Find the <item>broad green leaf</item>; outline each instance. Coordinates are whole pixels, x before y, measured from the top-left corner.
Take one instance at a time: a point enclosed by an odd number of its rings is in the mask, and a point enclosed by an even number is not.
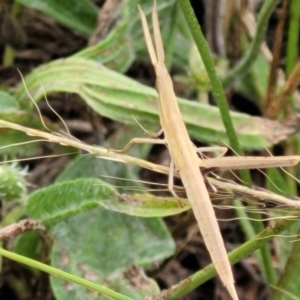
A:
[[[14,252],[15,252],[21,255],[34,259],[39,259],[40,251],[39,247],[36,246],[41,244],[38,243],[40,242],[40,238],[39,234],[35,231],[29,231],[17,237],[14,243]]]
[[[299,243],[298,239],[299,229],[299,222],[296,222],[284,232],[284,237],[278,237],[276,241],[279,247],[280,251],[280,255],[278,261],[280,268],[282,271],[281,276],[286,275],[288,278],[289,274],[284,274],[284,272],[293,272],[293,274],[300,274],[300,266],[290,261],[291,260],[297,261],[299,255],[297,251],[292,252],[293,247],[299,247],[299,245],[293,243]],[[289,190],[289,186],[286,181],[286,174],[277,169],[271,168],[267,170],[267,176],[266,187],[267,189],[276,193],[281,194],[287,197],[294,192]],[[295,279],[285,283],[288,287],[290,293],[297,293],[299,289],[300,280],[298,280],[298,276],[291,276]],[[286,214],[289,214],[289,212],[282,211],[284,212],[277,211],[277,218],[279,213],[284,220]],[[288,262],[294,266],[292,266],[293,270],[286,270],[287,266],[286,265]],[[280,299],[291,299],[283,293]],[[291,268],[291,265],[288,266]],[[293,257],[289,256],[293,255]]]
[[[189,58],[188,70],[185,74],[180,76],[179,79],[184,83],[191,89],[197,90],[200,94],[201,93],[205,94],[207,98],[208,97],[207,93],[211,91],[211,85],[205,66],[197,48],[195,44],[193,44],[190,49]],[[228,71],[228,62],[225,58],[215,57],[214,60],[215,67],[219,77],[220,77]]]
[[[110,277],[105,278],[105,283],[103,283],[103,276],[99,275],[98,271],[82,263],[79,264],[75,258],[71,257],[69,266],[63,265],[63,266],[66,271],[86,279],[90,279],[94,282],[98,283],[99,282],[108,286],[129,298],[130,299],[145,299],[149,296],[154,296],[159,293],[159,289],[155,281],[146,277],[143,271],[140,267],[134,266],[130,267],[123,271],[116,272]],[[56,300],[79,300],[83,299],[88,300],[107,300],[108,298],[100,295],[95,292],[92,292],[78,285],[64,281],[56,277],[51,277],[50,280],[52,288]],[[56,264],[57,257],[61,253],[58,253],[59,249],[53,256]],[[66,252],[61,251],[65,258],[67,256]],[[60,265],[63,263],[59,261],[56,265]]]
[[[133,288],[133,279],[128,271],[134,265],[143,265],[166,258],[172,254],[174,250],[174,244],[166,230],[161,228],[158,231],[156,219],[146,219],[135,218],[115,213],[108,214],[106,210],[99,208],[78,215],[69,219],[67,223],[63,223],[56,225],[52,232],[55,239],[55,243],[52,253],[52,265],[59,268],[92,280],[97,283],[104,283],[109,287],[134,299],[142,299],[158,293],[158,289],[155,283],[149,279],[145,277],[144,285],[139,284]],[[86,299],[104,299],[98,295],[90,294],[83,288],[52,278],[52,286],[57,299],[82,299],[83,295]]]
[[[263,98],[265,95],[267,90],[270,66],[268,62],[265,57],[261,54],[262,55],[258,55],[250,70],[249,74],[241,79],[241,80],[237,82],[236,86],[236,90],[243,95],[258,105],[260,104],[258,100]]]
[[[108,182],[117,186],[118,190],[123,192],[117,196],[99,200],[97,204],[111,211],[123,213],[128,215],[144,217],[162,217],[175,215],[190,209],[190,204],[186,199],[182,199],[181,202],[172,197],[164,197],[156,196],[143,192],[144,188],[141,187],[139,183],[135,182],[136,176],[135,178],[129,173],[123,177],[126,181],[114,176],[119,176],[124,175],[124,170],[120,163],[106,161],[89,154],[82,156],[75,159],[58,178],[58,181],[70,180],[75,178],[84,177],[99,177]],[[134,192],[138,188],[140,193]],[[105,178],[106,174],[110,178]],[[85,167],[89,165],[89,169]]]
[[[27,201],[26,206],[27,211],[31,217],[43,221],[45,224],[50,225],[60,222],[78,213],[95,207],[99,205],[99,201],[103,201],[103,199],[117,197],[115,190],[109,185],[99,180],[89,178],[91,179],[80,179],[59,183],[36,191],[30,195]]]
[[[124,193],[120,195],[119,199],[112,199],[109,201],[102,201],[100,205],[106,208],[106,209],[119,212],[124,213],[128,215],[144,217],[164,217],[169,216],[176,215],[185,211],[191,208],[188,199],[178,199],[171,197],[165,197],[155,196],[151,194],[145,193],[144,194],[138,193]]]
[[[111,212],[109,213],[104,208],[97,208],[74,216],[67,221],[56,225],[51,231],[57,242],[62,245],[67,251],[71,251],[73,255],[88,265],[98,270],[102,274],[106,276],[116,271],[121,270],[135,263],[146,265],[155,260],[159,260],[165,258],[173,253],[174,247],[174,243],[165,227],[159,227],[156,218],[151,218],[143,219]]]
[[[38,143],[34,142],[33,138],[19,131],[8,129],[0,129],[1,138],[0,139],[0,154],[4,154],[7,156],[8,160],[16,155],[29,156],[34,157],[36,153],[37,149]],[[17,110],[13,111],[6,111],[0,112],[0,118],[13,123],[21,124],[28,127],[36,129],[45,130],[43,125],[39,116],[31,112],[27,112],[22,110]],[[70,148],[63,147],[58,145],[53,144],[50,146],[59,149],[62,153],[68,152]],[[44,122],[49,129],[56,131],[57,129],[54,125],[45,119],[44,118]]]
[[[60,183],[68,181],[70,181],[81,178],[83,179],[90,178],[100,178],[103,173],[102,163],[101,159],[94,156],[95,155],[88,154],[84,154],[86,155],[81,155],[77,156],[74,160],[70,162],[67,166],[59,175],[56,179],[56,183]]]
[[[144,39],[137,7],[140,5],[145,9],[147,15],[150,15],[152,8],[152,2],[144,0],[139,1],[126,0],[122,2],[122,6],[115,25],[107,35],[95,45],[85,48],[77,53],[76,56],[97,60],[99,62],[121,72],[125,72],[133,62],[137,55],[148,55]],[[93,5],[91,0],[78,1],[74,0],[63,1],[55,0],[17,0],[20,4],[40,11],[85,37],[89,37],[96,28],[97,18],[97,8]],[[162,20],[163,34],[165,44],[166,58],[169,65],[173,59],[177,66],[184,68],[187,64],[187,57],[184,53],[192,41],[187,25],[181,15],[176,1],[165,0],[158,3],[158,10]]]
[[[16,111],[19,107],[17,102],[14,97],[13,97],[9,94],[3,91],[0,91],[0,103],[1,113],[5,112]]]
[[[96,60],[98,62],[105,65],[114,70],[118,71],[122,73],[126,71],[130,66],[133,62],[135,58],[135,53],[131,39],[127,32],[128,30],[125,23],[123,26],[119,26],[117,29],[112,31],[106,38],[95,45],[87,47],[75,54],[74,57],[79,57]]]
[[[284,232],[284,237],[278,237],[277,240],[280,250],[279,264],[281,272],[279,280],[280,285],[288,288],[288,292],[299,296],[299,287],[300,281],[299,277],[300,271],[300,267],[298,263],[299,259],[299,224],[297,221],[294,225]],[[279,292],[276,297],[271,298],[274,299],[280,299],[285,300],[292,299],[284,293]],[[278,298],[278,294],[280,294],[280,298]],[[287,237],[290,236],[291,238]]]
[[[76,93],[80,95],[90,107],[103,116],[128,124],[135,124],[136,120],[147,129],[157,128],[159,123],[158,118],[157,95],[156,91],[124,76],[106,68],[90,59],[72,58],[54,61],[38,68],[25,78],[26,85],[35,102],[44,97],[44,93],[61,92]],[[190,101],[179,99],[178,101],[183,118],[192,137],[200,141],[211,143],[229,143],[219,112],[218,108]],[[279,122],[251,116],[242,113],[230,112],[238,135],[241,146],[245,149],[264,149],[286,137],[286,128]],[[23,84],[18,87],[16,98],[23,106],[31,106],[27,99],[26,93]]]
[[[145,194],[147,195],[132,193],[119,195],[112,186],[98,179],[92,178],[78,179],[55,184],[38,190],[29,196],[26,206],[27,211],[30,217],[42,220],[46,225],[50,226],[67,219],[79,213],[101,206],[109,210],[127,214],[129,215],[143,217],[161,217],[168,216],[180,213],[190,208],[188,202],[183,200],[180,204],[176,199],[172,198],[154,197],[156,196]]]
[[[66,1],[54,0],[17,0],[17,2],[25,6],[39,11],[51,17],[55,20],[81,34],[87,37],[91,34],[96,25],[97,19],[97,9],[93,3],[89,0],[70,0]]]
[[[120,163],[102,159],[89,154],[85,154],[78,157],[68,165],[66,169],[60,174],[56,181],[59,182],[81,178],[100,178],[111,185],[115,186],[119,193],[117,197],[111,197],[98,202],[100,205],[109,210],[127,214],[132,216],[149,217],[163,217],[177,214],[190,209],[189,202],[184,199],[180,202],[172,197],[160,197],[145,193],[145,189],[138,180],[138,173],[139,169],[135,166]],[[123,126],[107,142],[106,147],[113,149],[118,147],[121,148],[132,138],[141,134],[141,127]],[[128,151],[128,154],[140,158],[145,158],[149,150],[149,145],[134,144]]]
[[[270,168],[266,170],[267,176],[266,183],[266,187],[269,191],[286,196],[289,192],[288,182],[287,184],[286,179],[287,174],[280,172],[281,170],[274,168]]]
[[[173,254],[174,250],[174,243],[161,219],[154,218],[141,219],[117,213],[101,208],[90,209],[103,204],[106,197],[109,202],[120,198],[111,186],[97,179],[88,177],[97,177],[103,174],[124,175],[122,164],[102,160],[91,155],[83,155],[77,157],[58,178],[59,183],[43,190],[37,191],[33,196],[29,198],[27,208],[31,216],[42,217],[46,214],[46,219],[62,220],[68,218],[67,222],[61,222],[54,227],[53,232],[55,242],[52,253],[52,265],[86,278],[92,278],[93,282],[103,283],[116,290],[135,299],[140,299],[150,295],[158,294],[158,288],[155,282],[149,279],[144,274],[143,283],[133,287],[134,279],[128,269],[132,269],[133,264],[146,264],[162,259]],[[89,293],[82,287],[64,282],[56,278],[51,278],[52,287],[57,299],[82,299],[83,295],[87,299],[104,299],[101,296]],[[110,145],[121,140],[117,134],[112,140]],[[126,175],[132,178],[133,171],[138,168],[130,166],[132,170]],[[134,267],[140,277],[143,271],[138,267]],[[98,184],[102,184],[102,193],[97,192]],[[140,147],[134,147],[130,150],[134,152],[140,151]],[[67,265],[61,260],[63,256],[69,260]],[[132,209],[131,203],[127,201],[127,210]],[[105,197],[101,195],[106,188],[108,191]],[[131,134],[136,135],[135,130],[129,130]],[[139,155],[144,156],[146,151],[141,151]],[[74,252],[74,243],[79,246]],[[82,211],[89,210],[84,213],[78,213]],[[54,215],[49,217],[48,212]],[[86,187],[90,184],[90,189]]]
[[[60,174],[56,180],[58,182],[80,178],[87,178],[91,177],[100,178],[104,181],[116,186],[121,186],[125,187],[127,185],[133,187],[141,187],[141,184],[137,182],[138,178],[139,167],[131,164],[124,164],[112,161],[100,159],[92,155],[86,154],[88,155],[82,155],[68,165],[66,169]],[[143,134],[145,134],[140,127],[136,125],[137,126],[124,126],[118,129],[105,143],[105,147],[109,149],[121,149],[133,138]],[[150,144],[135,144],[127,150],[127,154],[138,158],[146,159],[147,156],[150,150]],[[89,165],[89,169],[85,167]],[[127,179],[125,180],[119,180],[121,179]]]

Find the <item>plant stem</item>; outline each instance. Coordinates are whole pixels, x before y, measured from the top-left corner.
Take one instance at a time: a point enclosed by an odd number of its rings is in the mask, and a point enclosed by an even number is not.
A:
[[[293,71],[297,68],[298,48],[298,43],[300,27],[300,0],[291,0],[289,4],[289,15],[288,34],[288,38],[286,52],[286,68],[285,72],[287,77],[289,77]],[[293,138],[287,141],[286,146],[286,153],[297,151],[299,143],[297,138]],[[285,109],[287,114],[291,114],[295,113],[293,108],[294,106],[293,104],[294,96],[289,96],[286,102]],[[297,191],[297,185],[294,179],[289,176],[285,176],[290,190],[290,193],[295,194]],[[293,169],[287,170],[294,175],[296,174]]]
[[[230,85],[237,79],[239,79],[243,76],[246,75],[256,58],[260,51],[260,47],[264,39],[269,19],[272,13],[279,2],[279,0],[264,0],[258,18],[256,33],[254,38],[248,50],[240,61],[226,77],[223,81],[224,88]]]
[[[288,38],[287,47],[286,52],[287,50],[286,63],[286,76],[290,75],[295,66],[297,61],[298,51],[299,28],[300,16],[300,1],[298,0],[291,0],[289,10],[289,21]]]
[[[275,226],[267,228],[256,236],[241,246],[234,250],[229,253],[229,259],[232,264],[234,264],[246,257],[252,253],[256,250],[267,244],[272,238],[288,228],[294,224],[298,220],[281,220],[275,224]],[[193,290],[217,274],[214,266],[211,263],[210,265],[174,286],[170,289],[163,292],[161,296],[157,299],[171,300],[180,299]],[[300,213],[292,215],[298,217]]]
[[[220,111],[221,117],[229,139],[230,145],[237,154],[242,155],[242,151],[239,144],[238,140],[229,111],[229,109],[224,91],[220,80],[216,72],[213,61],[211,57],[209,48],[204,37],[193,10],[188,0],[180,0],[179,3],[194,39],[195,42],[204,64],[208,75],[212,85],[212,88],[215,99]],[[248,183],[252,182],[251,181],[249,172],[245,172],[242,177],[242,179]]]
[[[298,265],[300,257],[300,242],[299,240],[295,242],[284,269],[276,285],[276,289],[272,289],[271,296],[270,294],[269,300],[273,300],[282,299],[282,291],[290,291],[289,287],[294,278],[298,276],[297,272],[299,271]],[[300,233],[298,230],[298,234]]]
[[[8,258],[36,269],[43,271],[47,273],[58,277],[65,280],[81,285],[90,290],[95,291],[112,299],[121,300],[131,300],[133,299],[126,296],[116,292],[104,286],[100,285],[94,283],[74,275],[68,273],[50,266],[41,263],[34,260],[6,250],[0,247],[0,255]]]

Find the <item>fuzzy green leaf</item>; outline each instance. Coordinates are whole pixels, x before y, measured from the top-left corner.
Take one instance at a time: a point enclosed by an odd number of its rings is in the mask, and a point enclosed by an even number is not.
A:
[[[26,208],[31,217],[41,220],[49,226],[73,216],[78,213],[95,207],[99,205],[99,201],[112,198],[117,196],[116,191],[109,185],[97,179],[79,179],[60,183],[38,190],[31,195],[27,201]]]

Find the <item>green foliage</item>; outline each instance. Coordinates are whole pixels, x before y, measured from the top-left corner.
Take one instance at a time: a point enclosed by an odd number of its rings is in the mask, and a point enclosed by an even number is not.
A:
[[[99,180],[95,179],[79,179],[69,182],[65,182],[42,189],[40,189],[32,194],[27,201],[26,208],[31,217],[42,220],[47,225],[51,226],[85,210],[89,210],[97,205],[97,199],[108,199],[115,196],[114,192],[110,187]]]
[[[84,278],[93,278],[93,282],[98,283],[105,283],[106,286],[135,299],[140,299],[146,296],[157,294],[159,290],[155,283],[144,275],[145,281],[143,285],[133,288],[132,284],[126,275],[126,270],[132,268],[133,265],[146,265],[156,260],[161,260],[169,256],[173,253],[174,245],[167,231],[162,223],[156,219],[143,219],[131,217],[117,213],[110,212],[104,209],[98,208],[78,215],[68,220],[68,222],[58,225],[53,228],[52,233],[56,241],[51,254],[52,265],[58,268],[80,276]],[[76,285],[70,285],[71,294],[65,288],[65,283],[57,278],[50,279],[57,299],[79,299],[87,293],[83,288]],[[142,274],[143,272],[141,268],[137,266],[136,271]],[[92,299],[103,299],[100,296]],[[67,259],[68,263],[64,263]]]
[[[0,196],[1,200],[8,201],[19,200],[23,199],[26,195],[27,189],[25,177],[26,173],[26,170],[22,170],[15,165],[17,164],[12,164],[14,165],[0,165]]]
[[[67,59],[55,61],[35,69],[30,75],[25,78],[25,82],[27,89],[34,100],[38,101],[44,97],[44,93],[62,92],[75,93],[79,94],[84,101],[94,110],[100,114],[114,120],[134,125],[137,121],[149,130],[157,127],[158,122],[157,95],[156,91],[105,67],[94,61],[75,57],[71,57]],[[214,143],[218,143],[223,142],[228,144],[228,138],[222,122],[220,118],[220,113],[216,107],[210,106],[187,100],[178,99],[183,118],[192,137],[203,142]],[[232,112],[231,114],[233,122],[237,130],[240,142],[244,149],[261,149],[270,146],[270,132],[263,130],[263,120],[245,114]],[[16,97],[21,106],[28,110],[32,105],[28,100],[28,96],[23,84],[20,84],[17,90]],[[130,99],[132,105],[127,105],[127,102],[123,99]],[[41,83],[44,88],[41,88]]]
[[[81,1],[73,0],[64,1],[56,0],[17,0],[17,2],[27,7],[29,7],[39,11],[62,23],[63,25],[67,26],[71,29],[85,36],[90,35],[96,25],[97,19],[97,10],[90,0],[79,0]]]
[[[19,108],[18,105],[17,101],[15,100],[13,96],[6,92],[2,91],[0,91],[0,105],[2,114],[4,112],[14,111]]]
[[[144,219],[127,216],[122,213],[144,217],[149,217],[149,209],[146,205],[139,207],[138,213],[133,213],[135,210],[131,202],[125,202],[125,209],[119,209],[116,203],[120,203],[120,196],[113,186],[97,178],[106,174],[113,176],[117,175],[128,178],[136,178],[135,167],[118,164],[109,161],[105,161],[91,155],[84,155],[77,158],[61,173],[55,184],[35,192],[28,198],[26,208],[29,215],[34,218],[42,220],[44,224],[52,228],[51,234],[55,241],[52,251],[52,265],[58,268],[85,278],[90,274],[94,276],[93,282],[104,283],[115,291],[125,294],[135,299],[148,295],[157,294],[158,289],[155,283],[144,275],[145,284],[133,289],[126,276],[126,270],[136,265],[136,272],[142,275],[143,271],[140,266],[145,266],[154,261],[162,260],[174,253],[174,243],[161,219],[153,218]],[[72,292],[67,292],[65,288],[65,282],[56,278],[52,278],[51,283],[57,299],[79,299],[87,291],[82,287],[70,284]],[[147,146],[144,151],[137,153],[137,146],[130,150],[140,156],[147,154]],[[120,139],[114,136],[109,143],[113,146],[115,141],[120,143]],[[61,260],[62,255],[68,258],[69,263],[65,265]],[[129,133],[134,136],[137,130],[132,129]],[[152,204],[153,210],[157,210],[156,206]],[[117,180],[110,181],[117,185]],[[165,210],[168,215],[169,206]],[[99,296],[95,299],[104,298]],[[120,136],[125,136],[120,132]],[[156,216],[153,212],[151,216]]]

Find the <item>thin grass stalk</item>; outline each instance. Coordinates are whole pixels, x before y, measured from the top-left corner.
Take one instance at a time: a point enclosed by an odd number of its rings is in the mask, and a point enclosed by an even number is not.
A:
[[[178,19],[180,16],[180,10],[177,2],[175,2],[173,6],[171,6],[172,13],[171,14],[172,16],[171,21],[168,27],[164,29],[167,30],[167,31],[165,43],[164,48],[165,46],[165,63],[169,71],[172,64],[172,63],[174,48],[174,40],[176,32],[176,23]]]
[[[289,4],[289,16],[288,33],[288,37],[286,53],[286,67],[285,72],[287,77],[292,73],[297,63],[298,55],[298,43],[300,28],[300,0],[291,0]],[[300,255],[300,241],[296,241],[294,244],[285,266],[283,271],[276,285],[276,289],[272,289],[270,295],[269,300],[281,299],[283,295],[282,291],[289,291],[289,285],[293,279],[294,276],[296,276],[297,268],[294,267],[299,263]],[[287,178],[288,184],[291,191],[296,192],[297,188],[295,181]],[[297,149],[298,141],[293,139],[288,143],[287,147]],[[289,97],[290,101],[292,101],[294,97]],[[298,233],[300,233],[300,228]]]
[[[286,76],[289,76],[293,70],[296,64],[298,56],[298,43],[300,27],[300,1],[298,0],[292,0],[290,1],[289,10],[289,14],[288,37],[286,53]]]
[[[223,82],[224,87],[230,86],[237,78],[241,79],[240,78],[247,74],[253,63],[255,62],[256,58],[260,52],[260,47],[265,38],[265,34],[267,29],[267,27],[271,14],[279,3],[279,0],[266,0],[262,2],[262,6],[258,18],[256,32],[252,42],[248,50],[240,61],[229,73],[224,79]]]
[[[274,236],[279,234],[287,229],[291,226],[299,220],[281,220],[272,227],[268,227],[256,236],[239,247],[229,253],[229,259],[232,264],[236,263],[248,256],[252,253],[268,243]],[[162,296],[155,299],[166,300],[171,300],[180,299],[193,290],[216,275],[216,271],[212,263],[210,265],[198,272],[182,281],[168,290],[164,291],[161,295]],[[299,213],[295,214],[295,216],[299,217]]]
[[[278,115],[278,111],[275,109],[277,105],[277,98],[275,97],[276,93],[276,88],[278,76],[277,68],[279,67],[281,51],[283,39],[283,33],[285,22],[287,10],[288,0],[283,0],[281,5],[279,19],[278,23],[275,30],[275,36],[273,41],[272,50],[273,58],[271,63],[268,81],[265,110],[264,112],[266,117],[270,119],[276,119]]]
[[[206,69],[211,83],[214,96],[220,111],[220,113],[224,126],[226,130],[230,145],[239,155],[243,155],[233,124],[232,120],[230,116],[229,109],[226,97],[223,89],[222,84],[216,72],[212,58],[210,54],[210,51],[193,10],[190,4],[189,0],[180,0],[179,3],[183,12],[193,37]],[[251,182],[249,171],[241,172],[242,180],[248,184],[252,183]]]
[[[269,298],[269,300],[275,300],[282,299],[283,293],[282,295],[282,291],[289,291],[289,288],[290,284],[293,280],[293,278],[298,277],[299,274],[297,274],[298,268],[296,267],[299,263],[300,257],[300,242],[299,240],[295,242],[294,241],[293,247],[290,254],[285,266],[285,267],[276,285],[276,290],[275,288],[271,290],[271,294]],[[300,230],[299,228],[298,235],[300,234]]]
[[[294,69],[297,64],[298,54],[298,44],[300,29],[300,0],[291,0],[289,4],[289,17],[288,32],[288,36],[286,54],[286,67],[285,72],[287,77],[292,73]],[[291,152],[294,150],[299,149],[298,146],[299,144],[298,139],[293,138],[286,144],[286,153]],[[287,176],[286,178],[290,191],[290,193],[295,194],[297,191],[297,185],[293,179]],[[293,105],[293,99],[292,95],[289,99],[289,103],[288,107],[292,109]],[[288,171],[295,175],[294,171],[289,169]]]
[[[34,260],[1,248],[0,249],[0,255],[2,256],[18,262],[47,273],[55,276],[65,280],[71,282],[78,284],[90,290],[95,291],[101,294],[106,296],[111,299],[122,300],[131,300],[133,299],[126,296],[116,292],[104,286],[96,284],[92,282],[77,276],[71,274],[61,270],[39,262]]]

